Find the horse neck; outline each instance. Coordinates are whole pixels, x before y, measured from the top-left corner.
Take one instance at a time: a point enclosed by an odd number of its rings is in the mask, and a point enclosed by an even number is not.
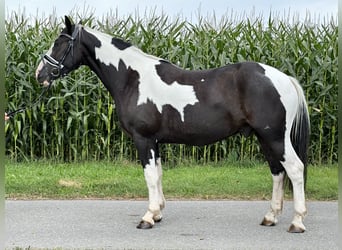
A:
[[[126,43],[121,41],[124,48],[119,48],[112,43],[113,39],[111,36],[85,27],[85,30],[88,34],[82,38],[88,54],[85,64],[89,66],[97,75],[115,99],[122,97],[121,93],[128,81],[133,70],[139,72],[151,70],[155,68],[147,66],[156,64],[159,58],[146,54],[139,49]]]

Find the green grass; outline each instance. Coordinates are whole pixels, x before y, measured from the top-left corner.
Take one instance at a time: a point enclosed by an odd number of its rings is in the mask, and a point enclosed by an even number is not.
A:
[[[90,162],[73,164],[40,162],[18,163],[8,162],[6,166],[6,176],[5,185],[7,199],[85,199],[89,198],[102,199],[138,199],[147,197],[147,190],[142,169],[138,164],[123,162]],[[180,165],[176,167],[164,167],[164,176],[163,181],[164,193],[167,199],[245,199],[249,200],[260,199],[271,199],[272,181],[268,167],[264,164],[221,163],[213,164],[203,165]],[[337,179],[337,165],[310,166],[307,184],[307,200],[337,200]],[[291,195],[288,191],[285,197],[290,199]]]

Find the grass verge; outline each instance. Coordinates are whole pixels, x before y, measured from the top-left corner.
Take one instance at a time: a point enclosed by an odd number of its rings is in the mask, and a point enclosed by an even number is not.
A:
[[[66,163],[55,163],[39,162],[19,163],[7,162],[6,167],[5,181],[6,199],[138,199],[147,197],[147,190],[142,169],[139,164],[123,162],[116,163],[104,162]],[[175,167],[164,167],[163,187],[166,199],[236,199],[251,200],[270,199],[272,190],[272,179],[268,167],[264,164],[250,164],[215,163],[204,165],[188,164]],[[337,173],[338,169],[337,165],[309,166],[306,195],[308,200],[337,200],[338,194],[338,178]],[[287,192],[285,198],[291,198],[291,193]]]

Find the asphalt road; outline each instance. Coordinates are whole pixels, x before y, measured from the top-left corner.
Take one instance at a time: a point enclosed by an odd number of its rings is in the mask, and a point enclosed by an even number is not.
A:
[[[292,219],[293,202],[285,202],[284,212],[276,227],[266,227],[258,225],[269,207],[269,202],[263,201],[167,201],[163,220],[150,230],[138,230],[136,226],[147,207],[147,201],[115,201],[83,200],[81,201],[6,201],[6,248],[10,249],[18,247],[34,249],[39,248],[86,249],[283,249],[330,249],[338,249],[337,243],[338,231],[338,202],[308,202],[307,205],[309,213],[305,221],[307,231],[302,234],[291,234],[286,231]]]

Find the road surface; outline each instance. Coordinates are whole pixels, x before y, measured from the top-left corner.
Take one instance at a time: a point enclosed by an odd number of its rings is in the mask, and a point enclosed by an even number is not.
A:
[[[291,234],[286,231],[292,219],[293,203],[289,201],[285,202],[284,211],[276,227],[265,227],[259,225],[270,204],[265,201],[167,201],[163,220],[150,230],[138,230],[136,226],[147,207],[147,201],[105,201],[101,200],[35,201],[14,201],[8,200],[5,205],[6,237],[6,249],[18,247],[34,249],[38,248],[87,249],[283,249],[327,249],[331,250],[338,249],[337,243],[338,231],[338,202],[308,202],[307,205],[309,213],[305,220],[307,231],[302,234]]]

